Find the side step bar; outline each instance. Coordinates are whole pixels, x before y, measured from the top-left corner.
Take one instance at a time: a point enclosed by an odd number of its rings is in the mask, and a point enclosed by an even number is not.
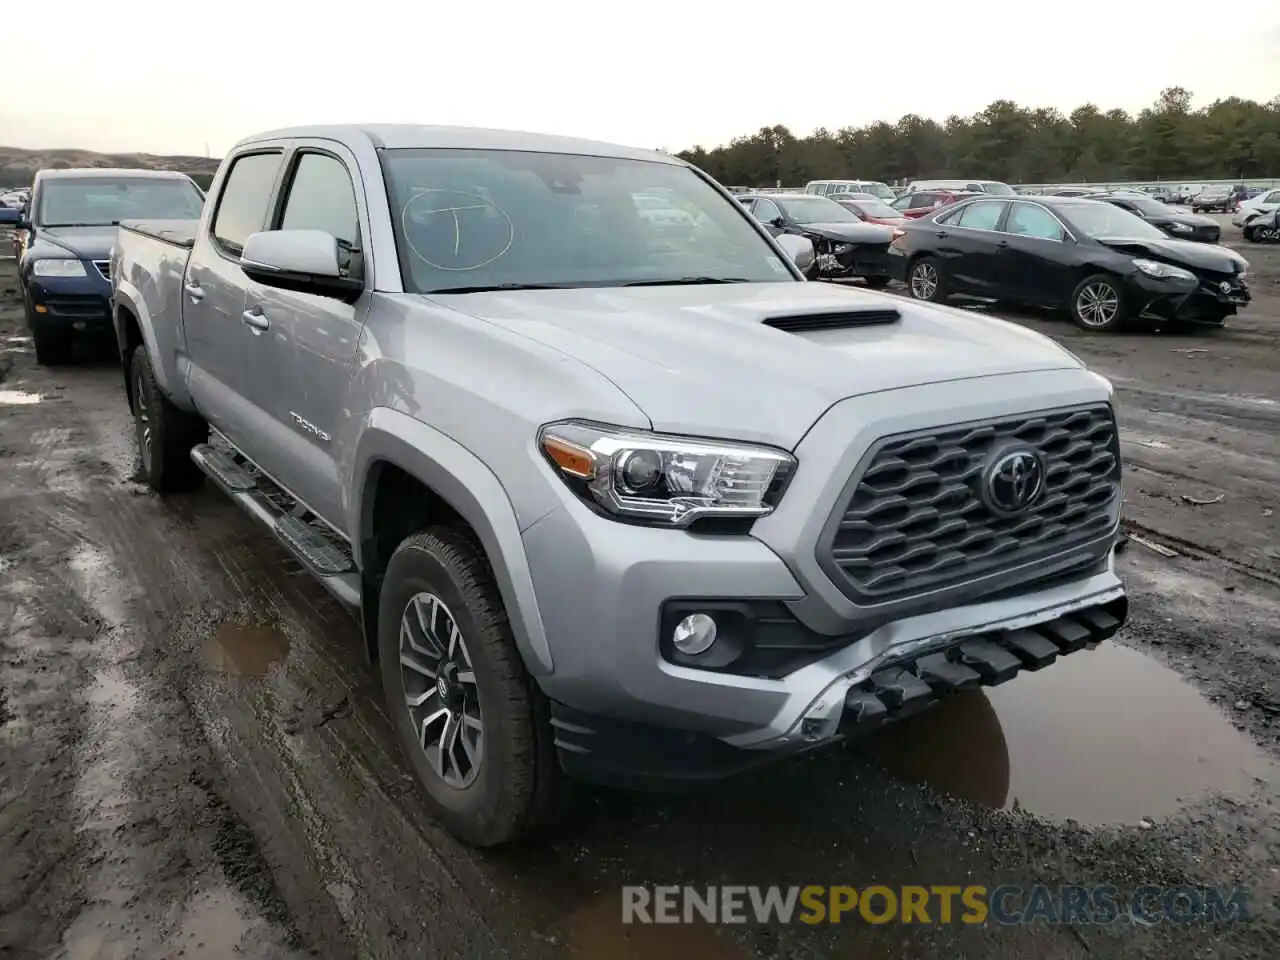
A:
[[[1113,637],[1127,619],[1127,597],[1108,602],[1024,629],[999,631],[962,640],[951,647],[882,668],[847,693],[840,731],[850,736],[911,715],[962,689],[1002,684],[1023,670],[1034,671],[1049,666],[1060,657]]]
[[[306,508],[231,447],[216,440],[210,443],[198,445],[191,450],[192,461],[235,502],[272,532],[280,543],[306,567],[336,599],[354,611],[360,607],[360,578],[352,557],[349,545],[315,518]]]

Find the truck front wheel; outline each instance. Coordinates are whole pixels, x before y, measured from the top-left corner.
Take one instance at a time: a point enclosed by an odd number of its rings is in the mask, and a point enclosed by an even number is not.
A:
[[[379,596],[379,656],[383,685],[397,733],[437,818],[456,836],[473,846],[488,847],[519,839],[550,823],[562,792],[562,775],[556,759],[546,703],[525,670],[489,566],[480,548],[463,532],[450,527],[434,527],[404,539],[389,561]]]
[[[157,383],[145,347],[138,347],[133,351],[129,368],[129,385],[141,465],[140,479],[158,492],[164,493],[190,489],[198,485],[203,475],[190,458],[191,448],[208,440],[208,427],[201,418],[178,408],[164,396]]]

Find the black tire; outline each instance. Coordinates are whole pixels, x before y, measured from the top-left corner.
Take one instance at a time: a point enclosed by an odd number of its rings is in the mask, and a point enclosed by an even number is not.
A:
[[[200,417],[176,407],[158,387],[145,347],[138,347],[133,352],[129,366],[129,386],[135,422],[135,432],[140,458],[140,479],[157,492],[168,493],[193,489],[201,483],[204,476],[189,456],[193,447],[208,440],[208,426]]]
[[[864,277],[863,279],[866,286],[871,289],[881,289],[887,286],[890,282],[890,278],[886,277],[879,276],[875,277]]]
[[[380,669],[388,706],[398,737],[437,818],[454,836],[475,847],[490,847],[518,840],[547,828],[563,813],[566,785],[555,754],[547,702],[523,666],[491,568],[481,549],[464,532],[448,527],[433,527],[406,538],[390,559],[379,595],[378,637]],[[435,597],[445,608],[438,616],[454,621],[461,638],[453,656],[434,661],[437,677],[445,673],[450,660],[475,677],[464,712],[477,709],[484,736],[477,751],[480,757],[470,783],[452,784],[438,771],[418,738],[420,722],[406,705],[409,687],[406,674],[430,687],[430,682],[401,666],[401,623],[415,597]],[[424,717],[441,698],[441,692],[422,692]],[[450,689],[457,694],[465,680]]]
[[[940,261],[932,257],[925,256],[914,260],[909,267],[906,280],[911,298],[937,303],[945,302],[949,294],[949,285],[945,270]]]
[[[1254,242],[1254,232],[1252,227],[1244,227],[1242,233],[1243,239],[1248,242]]]
[[[28,314],[37,364],[48,367],[68,365],[73,358],[74,339],[69,331],[53,328],[46,324],[32,319],[30,312]]]
[[[1121,283],[1113,276],[1105,274],[1095,274],[1084,278],[1073,290],[1069,307],[1073,322],[1082,329],[1093,332],[1113,332],[1123,328],[1128,319],[1127,308]]]

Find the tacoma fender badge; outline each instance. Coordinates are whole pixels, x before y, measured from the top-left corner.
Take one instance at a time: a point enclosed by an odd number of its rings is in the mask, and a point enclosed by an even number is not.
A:
[[[310,434],[323,442],[330,442],[330,436],[325,432],[295,412],[290,411],[290,415],[296,424],[301,430]]]

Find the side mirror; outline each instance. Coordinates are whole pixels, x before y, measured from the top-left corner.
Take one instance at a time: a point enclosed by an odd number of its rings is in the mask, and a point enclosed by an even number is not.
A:
[[[808,238],[791,234],[783,234],[775,239],[784,252],[802,272],[807,272],[815,260],[815,252],[813,243]]]
[[[239,263],[243,271],[254,281],[272,287],[334,298],[350,303],[358,299],[364,288],[363,280],[352,276],[340,266],[338,241],[331,234],[317,230],[276,230],[251,234],[244,244]]]

